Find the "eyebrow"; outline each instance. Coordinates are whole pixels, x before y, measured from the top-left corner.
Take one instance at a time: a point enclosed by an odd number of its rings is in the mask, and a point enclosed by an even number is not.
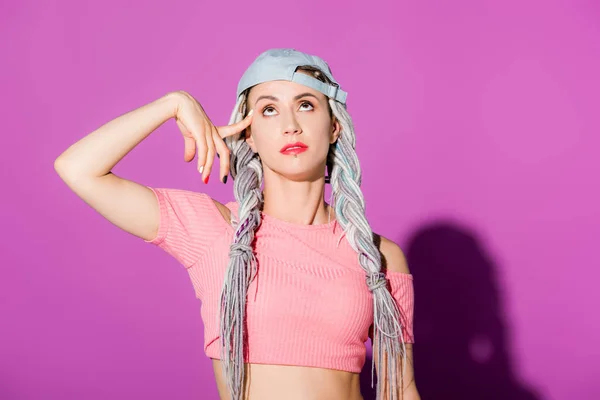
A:
[[[264,96],[260,96],[256,101],[255,104],[259,102],[262,99],[268,99],[277,102],[280,100],[277,97],[269,95],[262,95]],[[314,94],[306,92],[298,95],[294,97],[294,100],[298,100],[298,99],[309,96],[315,98],[316,100],[320,100]]]

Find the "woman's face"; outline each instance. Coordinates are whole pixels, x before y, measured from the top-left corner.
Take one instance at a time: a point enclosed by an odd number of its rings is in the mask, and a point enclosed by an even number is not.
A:
[[[253,122],[246,130],[247,142],[255,153],[258,153],[262,161],[263,167],[294,181],[313,181],[323,177],[330,144],[336,142],[340,129],[340,123],[330,116],[328,100],[324,94],[298,83],[286,81],[271,81],[256,85],[250,90],[247,101],[247,110],[254,110]],[[308,147],[305,151],[295,155],[280,152],[286,144],[300,142]]]

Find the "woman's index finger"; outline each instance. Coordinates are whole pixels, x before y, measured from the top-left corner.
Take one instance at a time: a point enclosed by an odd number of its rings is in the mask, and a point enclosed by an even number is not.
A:
[[[253,117],[254,110],[251,110],[245,118],[238,122],[234,124],[218,127],[217,126],[217,130],[221,138],[224,138],[241,132],[249,126],[251,125]]]

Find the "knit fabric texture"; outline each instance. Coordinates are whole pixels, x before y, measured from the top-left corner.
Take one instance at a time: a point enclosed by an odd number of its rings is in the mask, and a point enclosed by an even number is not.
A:
[[[373,298],[367,287],[365,273],[359,264],[357,254],[343,237],[342,229],[335,220],[326,224],[306,225],[287,222],[262,213],[262,222],[256,233],[253,249],[258,263],[258,273],[249,286],[246,313],[247,348],[245,363],[288,365],[326,368],[359,373],[365,363],[366,345],[373,320]],[[207,356],[214,359],[220,359],[219,320],[220,297],[235,227],[226,221],[213,201],[207,194],[178,189],[151,188],[159,203],[160,221],[157,236],[146,242],[160,247],[185,267],[190,277],[196,296],[201,302],[201,315],[204,326],[204,350]],[[392,271],[385,271],[388,287],[400,311],[405,343],[414,343],[413,328],[414,299],[413,278],[411,274]],[[230,209],[235,223],[238,205],[235,201],[225,204]]]

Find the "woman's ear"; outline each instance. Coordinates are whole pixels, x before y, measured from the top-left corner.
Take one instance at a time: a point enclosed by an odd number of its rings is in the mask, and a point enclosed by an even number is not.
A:
[[[244,137],[246,138],[246,142],[250,147],[252,151],[253,151],[256,155],[257,151],[253,138],[251,128],[249,125],[244,131]],[[246,93],[245,94],[245,100],[242,105],[242,110],[240,110],[240,111],[244,117],[246,116],[245,111],[249,108],[248,105],[250,102],[249,96],[250,96],[251,89],[248,89]]]
[[[330,142],[332,144],[336,142],[338,138],[341,133],[341,129],[342,129],[341,125],[337,119],[338,118],[332,117],[332,122]]]
[[[257,152],[253,137],[249,126],[247,129],[246,127],[244,134],[246,139],[246,143],[250,146],[251,150],[256,154]]]

